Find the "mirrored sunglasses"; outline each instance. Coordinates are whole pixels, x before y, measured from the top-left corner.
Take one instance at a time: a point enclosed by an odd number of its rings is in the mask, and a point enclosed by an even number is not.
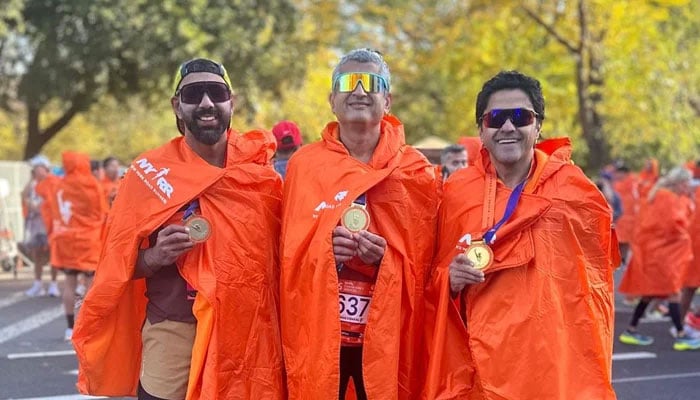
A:
[[[515,127],[523,127],[534,123],[538,114],[531,110],[524,108],[516,108],[512,109],[493,109],[483,114],[481,120],[485,127],[498,129],[502,127],[508,119],[510,120]]]
[[[337,75],[333,83],[333,90],[337,92],[353,92],[356,88],[358,84],[361,84],[363,89],[367,93],[376,93],[388,90],[388,85],[386,80],[381,76],[377,74],[366,72],[348,72]]]
[[[181,87],[178,93],[180,97],[180,101],[186,104],[199,104],[202,100],[205,93],[206,93],[211,101],[217,103],[225,102],[231,100],[231,92],[229,88],[225,83],[217,82],[195,82]]]

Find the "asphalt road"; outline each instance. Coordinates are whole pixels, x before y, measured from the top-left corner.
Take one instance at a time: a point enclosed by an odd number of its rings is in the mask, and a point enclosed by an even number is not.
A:
[[[0,271],[0,399],[25,399],[69,400],[95,398],[78,395],[75,387],[77,363],[70,343],[62,341],[66,324],[60,300],[55,298],[27,298],[23,293],[31,284],[30,272],[25,268],[15,280],[10,273]],[[645,333],[655,337],[655,343],[647,347],[638,347],[621,344],[616,341],[614,349],[613,376],[614,387],[620,400],[671,400],[700,399],[700,352],[677,352],[672,349],[673,340],[669,333],[670,321],[643,321],[639,328]],[[618,302],[616,316],[616,337],[631,317],[632,309]]]

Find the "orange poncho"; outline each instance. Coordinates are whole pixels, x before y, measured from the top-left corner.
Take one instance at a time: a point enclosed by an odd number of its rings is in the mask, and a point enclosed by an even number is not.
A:
[[[619,287],[620,292],[631,295],[650,296],[666,296],[678,293],[683,286],[683,280],[693,258],[693,253],[689,227],[690,217],[689,200],[666,189],[659,189],[653,200],[643,203],[638,217],[637,228],[632,245],[632,254],[629,265]]]
[[[612,270],[619,262],[617,244],[611,226],[611,211],[604,197],[579,169],[570,162],[571,149],[568,139],[554,139],[541,142],[535,152],[536,168],[529,179],[513,215],[497,232],[497,238],[492,247],[495,256],[493,265],[487,269],[485,282],[465,288],[456,302],[450,298],[449,263],[460,251],[455,247],[467,233],[476,241],[503,216],[511,190],[497,180],[494,168],[485,149],[473,167],[459,171],[446,183],[439,217],[437,262],[427,292],[426,320],[435,322],[426,326],[430,358],[425,397],[429,399],[486,399],[499,400],[526,399],[549,400],[574,399],[616,399],[611,383],[612,343],[614,312]]]
[[[622,243],[630,243],[633,239],[637,213],[639,205],[639,192],[637,179],[633,174],[628,173],[625,178],[614,183],[614,189],[619,195],[622,205],[622,214],[616,222],[615,227],[618,241]]]
[[[54,195],[50,197],[49,205],[53,219],[49,237],[51,265],[58,268],[67,268],[93,272],[97,266],[101,248],[101,237],[103,226],[107,212],[107,207],[100,184],[90,171],[90,160],[88,154],[66,151],[63,155],[63,164],[66,174],[64,178],[53,182],[49,182],[46,190],[49,194],[54,188]]]
[[[385,116],[382,122],[380,139],[369,165],[352,158],[338,138],[338,125],[335,121],[326,125],[321,141],[301,148],[291,159],[286,179],[281,250],[282,275],[281,302],[283,342],[290,400],[338,399],[339,386],[339,359],[341,340],[338,281],[332,246],[332,231],[337,226],[343,211],[362,193],[367,193],[367,206],[378,235],[384,237],[388,243],[379,270],[366,324],[363,352],[363,374],[366,391],[369,399],[411,399],[417,396],[423,381],[417,353],[421,348],[423,319],[423,295],[427,269],[432,255],[438,202],[434,169],[420,152],[405,144],[403,128],[399,120],[392,116]]]
[[[100,181],[102,186],[105,198],[107,200],[107,204],[110,206],[117,193],[120,181],[118,178],[115,182],[105,176]]]
[[[646,199],[650,191],[653,187],[659,177],[659,161],[653,158],[645,160],[645,166],[643,170],[639,172],[638,176],[639,188],[639,195],[642,200]]]
[[[278,313],[278,276],[277,256],[281,202],[281,180],[269,163],[275,147],[273,138],[264,132],[254,131],[242,136],[229,130],[226,166],[221,168],[210,165],[190,149],[181,136],[136,158],[123,181],[108,218],[106,240],[93,286],[87,295],[72,338],[79,361],[78,389],[83,393],[112,396],[135,396],[141,365],[141,330],[145,317],[145,279],[132,279],[139,245],[183,206],[198,198],[202,215],[212,222],[212,234],[206,242],[198,244],[178,261],[181,275],[198,293],[193,307],[197,328],[192,357],[187,399],[283,399],[285,395]]]
[[[479,155],[482,144],[480,137],[474,137],[466,136],[460,138],[457,143],[465,147],[468,155],[468,165],[474,165]]]
[[[50,235],[52,231],[54,216],[53,218],[52,202],[55,197],[58,185],[61,181],[61,178],[52,174],[48,174],[42,181],[38,182],[35,188],[36,193],[43,199],[40,208],[41,215],[48,235]]]
[[[694,207],[692,221],[689,228],[693,249],[694,258],[686,274],[684,281],[684,287],[700,287],[700,187],[696,187],[694,194]]]

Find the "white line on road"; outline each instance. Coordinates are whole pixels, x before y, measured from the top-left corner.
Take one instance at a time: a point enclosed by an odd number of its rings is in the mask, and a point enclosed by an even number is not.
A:
[[[0,309],[9,306],[18,302],[24,299],[29,298],[22,292],[16,292],[5,298],[1,299],[0,300]]]
[[[9,400],[73,400],[94,399],[104,399],[108,397],[78,395],[80,394],[74,394],[72,395],[48,396],[44,396],[40,397],[11,399]]]
[[[8,354],[7,358],[11,360],[16,359],[37,358],[41,358],[58,356],[62,356],[75,355],[75,350],[63,350],[61,351],[47,351],[43,352],[23,353],[18,353]]]
[[[59,317],[63,314],[63,305],[58,305],[49,309],[43,310],[32,316],[19,321],[0,330],[0,344],[13,339],[25,333],[40,327],[50,322]]]
[[[656,353],[646,352],[631,352],[629,353],[621,353],[613,354],[612,359],[614,361],[632,360],[647,359],[652,359],[657,358]]]
[[[663,380],[689,378],[700,377],[700,372],[694,372],[692,373],[671,374],[663,375],[657,375],[647,376],[633,377],[614,379],[613,378],[612,383],[640,382],[641,381]]]

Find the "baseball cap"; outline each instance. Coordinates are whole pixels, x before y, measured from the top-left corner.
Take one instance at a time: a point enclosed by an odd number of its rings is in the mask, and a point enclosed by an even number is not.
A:
[[[281,121],[274,126],[272,130],[277,142],[277,148],[281,150],[286,150],[296,148],[302,144],[302,139],[300,131],[297,125],[291,121]]]
[[[180,65],[176,71],[173,81],[173,93],[177,92],[178,87],[181,81],[188,75],[192,73],[203,72],[212,73],[221,76],[226,84],[231,88],[231,82],[225,67],[221,64],[211,60],[203,58],[197,58],[185,62]]]
[[[48,169],[50,169],[51,164],[47,157],[46,157],[42,155],[37,155],[28,160],[29,165],[33,168],[38,166],[42,166]]]

